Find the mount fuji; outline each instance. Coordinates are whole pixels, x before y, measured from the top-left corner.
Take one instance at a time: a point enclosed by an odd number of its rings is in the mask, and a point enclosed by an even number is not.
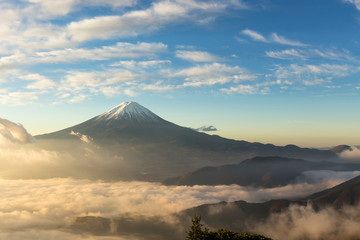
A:
[[[215,135],[210,135],[188,128],[179,126],[163,119],[148,109],[135,102],[125,102],[113,108],[80,124],[55,132],[34,137],[42,144],[56,146],[61,147],[61,151],[74,151],[81,148],[86,143],[94,143],[97,148],[94,152],[100,154],[107,153],[106,157],[102,155],[93,161],[103,168],[106,164],[110,165],[103,174],[108,176],[110,170],[115,179],[124,172],[138,174],[134,179],[143,179],[160,181],[166,178],[178,176],[203,167],[238,163],[243,160],[259,156],[277,156],[291,158],[304,159],[312,161],[322,161],[337,160],[337,154],[332,151],[298,147],[294,145],[281,146],[228,139]],[[78,153],[78,159],[88,156],[88,146],[83,153]],[[123,167],[118,166],[119,162],[126,165],[128,170]],[[89,158],[95,158],[93,153]],[[94,167],[98,170],[99,166]]]
[[[106,126],[114,126],[118,124],[125,123],[133,124],[135,123],[139,124],[146,123],[163,123],[167,122],[146,108],[135,102],[124,102],[119,105],[100,115],[93,120],[99,124],[104,122]]]
[[[52,133],[36,136],[37,139],[68,138],[77,138],[73,135],[79,134],[89,136],[96,142],[108,141],[142,143],[170,143],[178,145],[209,150],[213,152],[222,152],[226,153],[233,152],[241,153],[244,157],[267,156],[277,156],[303,158],[309,160],[332,160],[338,156],[333,151],[321,150],[306,148],[301,148],[294,145],[280,146],[269,144],[253,143],[228,139],[215,135],[210,135],[193,130],[189,128],[179,126],[163,119],[148,109],[135,102],[125,102],[89,120],[74,126]],[[241,161],[246,158],[240,158]]]
[[[136,140],[140,141],[148,139],[154,140],[155,138],[159,140],[165,137],[164,133],[169,131],[180,130],[187,130],[163,119],[146,108],[135,102],[123,102],[117,106],[89,120],[79,124],[53,133],[36,136],[36,138],[42,139],[45,138],[77,138],[73,135],[79,134],[89,136],[97,142],[110,140],[111,141],[132,141]]]

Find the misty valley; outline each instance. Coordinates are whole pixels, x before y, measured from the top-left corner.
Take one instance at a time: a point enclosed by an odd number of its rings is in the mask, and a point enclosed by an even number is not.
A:
[[[193,216],[200,216],[203,224],[208,228],[214,230],[222,228],[238,232],[256,233],[275,239],[359,239],[360,233],[360,150],[355,146],[340,145],[326,149],[302,148],[291,144],[284,146],[229,139],[177,125],[162,118],[136,102],[124,102],[116,107],[77,125],[58,131],[32,137],[23,126],[0,118],[0,217],[2,224],[0,228],[0,239],[89,239],[100,240],[185,239]]]

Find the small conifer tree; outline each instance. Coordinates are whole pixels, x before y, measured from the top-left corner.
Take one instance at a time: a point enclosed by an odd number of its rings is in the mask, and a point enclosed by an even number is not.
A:
[[[205,228],[201,222],[201,217],[195,215],[193,219],[192,220],[192,225],[187,233],[187,235],[186,240],[271,240],[271,239],[262,235],[245,233],[238,233],[225,229],[219,229],[216,231],[209,231],[209,229]]]
[[[192,220],[192,224],[190,228],[190,231],[187,232],[187,236],[186,240],[201,240],[206,239],[207,236],[205,235],[208,235],[208,229],[204,228],[203,230],[203,224],[201,224],[201,217],[195,215],[193,219]]]

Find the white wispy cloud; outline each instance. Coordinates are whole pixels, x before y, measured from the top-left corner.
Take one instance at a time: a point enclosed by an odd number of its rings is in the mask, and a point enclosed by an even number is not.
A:
[[[210,53],[202,51],[191,51],[180,50],[176,51],[176,57],[186,60],[196,62],[213,62],[217,60],[218,58],[218,57]]]
[[[356,6],[357,10],[360,10],[360,0],[342,0],[343,2],[353,4]]]
[[[78,0],[55,0],[51,1],[41,0],[29,0],[27,1],[32,4],[30,4],[26,7],[25,11],[29,12],[34,11],[35,11],[39,14],[36,17],[46,18],[50,18],[58,16],[63,16],[69,13],[73,8],[77,1]]]
[[[19,63],[27,61],[26,60],[26,55],[22,53],[18,52],[15,52],[14,54],[7,56],[1,57],[0,60],[0,69],[2,69],[7,70],[7,69],[16,67]]]
[[[223,88],[219,90],[227,94],[236,94],[236,93],[245,95],[262,94],[266,94],[270,92],[270,88],[266,86],[252,85],[247,85],[239,84],[241,85],[234,86],[227,88]]]
[[[268,42],[268,41],[264,36],[257,32],[253,30],[247,29],[246,29],[242,31],[242,34],[249,36],[251,38],[256,41],[264,42]]]
[[[257,77],[248,71],[238,66],[229,66],[225,64],[215,63],[211,63],[213,64],[208,64],[200,65],[193,67],[183,69],[172,74],[171,77],[183,77],[185,81],[183,85],[186,86],[200,87],[201,86],[207,85],[209,86],[217,84],[224,84],[233,81],[237,81],[242,79],[249,80]]]
[[[305,60],[313,58],[321,58],[333,60],[354,60],[354,58],[348,51],[343,49],[344,50],[339,51],[335,49],[304,49],[285,49],[287,50],[275,51],[266,51],[266,56],[273,58],[289,60],[290,59],[300,59]]]
[[[254,86],[250,85],[239,85],[235,87],[231,87],[227,89],[225,88],[224,88],[220,90],[228,94],[236,93],[245,94],[254,94],[258,93],[258,88]]]
[[[3,93],[0,93],[0,103],[4,104],[5,105],[24,105],[31,104],[37,101],[42,93],[43,92],[37,92],[31,91],[33,92],[17,91],[7,91]]]
[[[193,21],[198,18],[201,19],[204,15],[209,14],[216,15],[222,13],[226,8],[239,5],[238,1],[225,1],[221,3],[214,1],[207,2],[191,0],[184,1],[174,0],[170,1],[166,0],[154,2],[146,9],[122,11],[120,7],[125,7],[134,6],[139,1],[131,0],[91,0],[87,1],[75,0],[66,0],[62,1],[58,0],[51,1],[43,0],[29,0],[19,4],[16,2],[4,2],[0,3],[0,36],[5,36],[0,43],[0,53],[6,53],[10,56],[15,54],[14,48],[18,52],[28,56],[39,50],[58,50],[64,48],[74,48],[86,41],[97,39],[108,39],[114,37],[118,38],[138,35],[154,31],[168,24],[186,21]],[[74,21],[70,21],[63,23],[50,22],[49,20],[62,18],[72,12],[77,11],[90,6],[109,6],[113,8],[112,15],[100,15]]]
[[[51,88],[53,88],[56,84],[55,82],[48,78],[39,74],[26,74],[28,75],[20,76],[21,79],[31,81],[33,82],[25,87],[27,88],[30,89],[36,89],[43,90]]]
[[[64,91],[74,92],[78,92],[86,90],[93,92],[97,92],[100,87],[109,86],[122,82],[126,82],[134,80],[137,75],[127,70],[115,69],[114,70],[102,72],[101,71],[87,72],[69,72],[65,77],[60,83],[59,90]]]
[[[308,45],[298,41],[292,40],[289,39],[283,36],[278,35],[277,33],[273,33],[268,37],[263,36],[262,34],[250,29],[246,29],[241,32],[241,33],[251,38],[252,40],[267,43],[275,43],[285,45],[301,47],[305,47],[308,46]]]
[[[83,48],[74,48],[76,49],[69,48],[60,50],[46,51],[42,51],[36,52],[32,55],[28,55],[21,53],[16,53],[16,54],[0,58],[0,68],[7,68],[19,65],[29,65],[41,63],[52,63],[71,62],[83,60],[96,61],[105,60],[115,58],[130,58],[151,57],[163,52],[167,51],[167,45],[160,43],[153,43],[139,42],[135,44],[123,42],[119,42],[115,45],[111,46],[104,46],[100,48],[87,49]]]
[[[47,63],[48,62],[70,62],[82,60],[105,60],[115,58],[132,58],[149,57],[154,56],[160,53],[167,51],[167,45],[160,43],[155,43],[139,42],[135,44],[131,43],[123,42],[119,42],[115,45],[111,46],[104,46],[100,48],[96,48],[90,49],[81,48],[71,49],[71,48],[59,50],[49,51],[36,52],[33,58],[35,61]]]
[[[166,85],[161,81],[159,81],[152,84],[143,83],[139,85],[139,88],[143,90],[151,91],[162,92],[166,91],[170,91],[176,88],[174,87],[176,86]]]
[[[163,63],[155,62],[151,62],[149,63],[145,61],[136,62],[130,61],[130,63],[119,63],[123,68],[116,68],[104,71],[76,72],[77,71],[69,72],[58,85],[58,98],[62,101],[66,101],[72,103],[82,102],[90,96],[92,95],[101,93],[107,97],[111,97],[121,95],[135,96],[145,91],[160,92],[164,92],[173,90],[177,88],[177,86],[156,79],[163,77],[160,73],[155,72],[153,77],[149,78],[148,72],[143,73],[143,68],[147,69],[149,66],[155,66]],[[139,66],[143,65],[141,69],[136,68],[132,64]],[[131,68],[127,65],[132,65]]]
[[[110,65],[113,67],[119,67],[131,69],[146,68],[160,67],[164,65],[165,64],[169,64],[172,62],[169,60],[149,60],[143,61],[127,60],[124,60],[116,62]]]
[[[72,97],[73,98],[68,99],[68,103],[79,103],[84,101],[87,97],[85,94],[79,94]]]
[[[46,0],[25,0],[23,4],[27,3],[23,10],[24,12],[30,14],[25,17],[29,18],[52,19],[58,17],[64,16],[76,10],[81,7],[88,6],[108,6],[116,8],[121,7],[126,7],[135,5],[137,1],[135,0],[86,0],[88,1],[80,0],[54,0],[50,1]],[[36,15],[30,15],[35,12],[38,14]]]
[[[321,78],[313,78],[315,79],[307,80],[303,80],[303,84],[307,86],[309,86],[322,85],[326,83],[330,83],[332,81],[330,80],[325,80]]]
[[[266,51],[266,56],[273,58],[282,59],[290,59],[297,58],[303,59],[307,58],[298,51],[299,50],[291,49],[287,49],[289,50],[275,51]]]
[[[70,23],[67,27],[67,31],[73,40],[79,42],[95,39],[107,39],[115,36],[119,37],[136,36],[148,32],[154,31],[171,22],[180,22],[188,20],[193,20],[197,18],[198,14],[192,14],[196,11],[203,13],[212,13],[226,9],[232,3],[227,1],[220,3],[215,1],[203,2],[191,0],[185,1],[161,1],[153,3],[148,9],[142,10],[135,10],[122,15],[112,16],[101,16]]]
[[[272,42],[278,43],[284,45],[289,45],[291,46],[304,47],[309,45],[302,43],[298,41],[290,40],[282,36],[280,36],[276,33],[272,33],[270,38]]]
[[[298,82],[302,83],[307,86],[316,85],[327,83],[331,82],[335,77],[338,78],[345,77],[355,73],[360,72],[360,68],[356,66],[352,65],[326,64],[321,64],[317,65],[307,64],[300,65],[296,64],[291,64],[287,66],[277,66],[274,70],[274,76],[279,80],[286,80],[290,82]]]
[[[135,95],[145,91],[171,91],[184,85],[184,82],[170,83],[169,72],[176,72],[171,66],[165,66],[172,64],[171,60],[160,59],[160,55],[169,54],[168,46],[160,42],[121,42],[120,38],[135,36],[152,33],[170,24],[189,22],[197,24],[207,24],[230,9],[247,9],[246,4],[239,0],[212,1],[190,0],[163,0],[151,2],[145,5],[135,0],[56,0],[52,1],[44,0],[24,0],[22,1],[0,1],[0,8],[0,60],[0,81],[1,85],[0,100],[1,104],[27,104],[36,102],[46,97],[55,101],[80,102],[94,95],[102,94],[109,97],[121,94]],[[204,51],[184,50],[170,54],[192,62],[213,62],[219,59],[216,55]],[[94,70],[71,70],[81,61],[92,62],[101,61]],[[239,82],[255,78],[249,74],[233,75],[233,79]],[[51,67],[39,71],[25,70],[44,63]],[[94,11],[90,16],[86,11],[92,8],[106,9],[107,13]],[[220,72],[213,81],[226,82],[228,77],[221,78]],[[94,41],[88,45],[87,41]],[[114,38],[117,43],[113,44]]]

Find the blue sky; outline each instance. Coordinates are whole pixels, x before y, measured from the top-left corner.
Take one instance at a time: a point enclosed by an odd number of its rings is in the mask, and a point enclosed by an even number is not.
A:
[[[213,125],[220,131],[211,133],[231,138],[284,145],[292,143],[302,146],[324,147],[340,144],[359,144],[360,127],[358,123],[360,118],[360,0],[243,0],[206,1],[194,0],[168,0],[152,1],[130,0],[2,0],[0,7],[0,117],[21,123],[34,135],[57,130],[79,123],[103,112],[125,101],[136,101],[166,119],[183,126],[197,128],[203,125]]]

